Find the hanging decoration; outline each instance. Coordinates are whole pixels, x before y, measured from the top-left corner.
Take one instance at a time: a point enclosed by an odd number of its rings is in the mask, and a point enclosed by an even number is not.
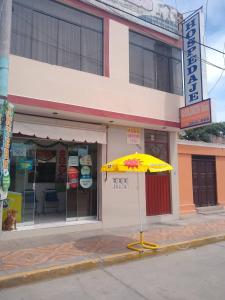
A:
[[[36,155],[37,160],[38,160],[46,162],[51,160],[56,157],[56,151],[48,150],[37,150]]]
[[[32,144],[32,143],[40,147],[45,148],[50,148],[55,146],[60,145],[64,146],[66,148],[69,146],[65,143],[61,141],[54,142],[47,145],[45,144],[40,143],[35,140],[31,139],[28,140],[24,143],[27,144]]]
[[[0,102],[0,127],[1,125],[0,131],[1,129],[0,136],[0,150],[1,154],[0,165],[0,185],[1,193],[0,191],[1,200],[7,198],[7,195],[10,184],[10,173],[9,175],[10,159],[9,152],[12,133],[13,120],[14,114],[14,106],[6,100],[1,99]]]

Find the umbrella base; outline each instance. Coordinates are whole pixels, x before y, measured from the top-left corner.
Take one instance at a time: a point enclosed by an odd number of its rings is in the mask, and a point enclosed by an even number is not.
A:
[[[144,241],[143,236],[143,232],[140,232],[140,241],[131,243],[127,245],[127,248],[134,251],[138,251],[140,253],[144,252],[145,249],[151,250],[155,250],[159,249],[160,246],[154,243],[151,243]],[[134,247],[137,246],[139,247]]]

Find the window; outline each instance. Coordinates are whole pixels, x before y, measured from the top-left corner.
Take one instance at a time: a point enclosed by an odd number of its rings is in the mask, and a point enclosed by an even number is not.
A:
[[[53,2],[48,0],[39,1],[23,0],[14,0],[13,5],[11,47],[11,53],[20,56],[33,59],[51,64],[58,65],[100,75],[103,75],[103,23],[101,19],[62,5]]]
[[[144,133],[145,137],[145,153],[156,157],[167,162],[169,162],[169,137],[168,132],[145,129]]]
[[[140,34],[130,31],[130,41],[129,45],[130,53],[129,57],[130,61],[130,82],[147,87],[153,88],[164,91],[181,95],[183,94],[182,81],[182,73],[181,54],[181,50],[169,46],[160,42],[144,36]]]

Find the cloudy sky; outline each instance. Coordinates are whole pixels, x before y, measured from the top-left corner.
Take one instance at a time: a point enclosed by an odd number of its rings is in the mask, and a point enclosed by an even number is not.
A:
[[[206,21],[206,44],[210,46],[218,49],[225,52],[225,0],[208,0],[208,5]],[[220,70],[210,66],[207,66],[207,76],[209,97],[213,98],[213,106],[215,113],[216,121],[225,121],[225,71],[221,76],[222,70]],[[168,4],[178,9],[181,13],[190,11],[198,8],[203,5],[204,9],[204,12],[206,12],[206,6],[207,0],[162,0],[163,3]],[[214,52],[216,51],[206,50],[207,60],[225,69],[225,57],[221,54]],[[218,80],[221,77],[221,78],[216,86],[215,85]]]

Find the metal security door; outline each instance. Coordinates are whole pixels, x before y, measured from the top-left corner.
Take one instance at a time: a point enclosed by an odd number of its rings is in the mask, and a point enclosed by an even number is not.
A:
[[[193,192],[194,202],[197,207],[209,206],[213,206],[217,204],[216,181],[215,157],[209,156],[193,156],[192,159],[193,186]]]
[[[146,174],[146,211],[147,216],[159,215],[166,214],[170,214],[171,212],[170,190],[170,176],[169,174],[159,175],[161,174],[154,175],[150,174]]]
[[[170,214],[171,212],[170,179],[170,175],[167,171],[162,173],[154,174],[150,173],[146,173],[146,212],[147,216]],[[145,129],[145,153],[152,155],[169,163],[169,137],[168,132],[164,132],[160,131]]]

